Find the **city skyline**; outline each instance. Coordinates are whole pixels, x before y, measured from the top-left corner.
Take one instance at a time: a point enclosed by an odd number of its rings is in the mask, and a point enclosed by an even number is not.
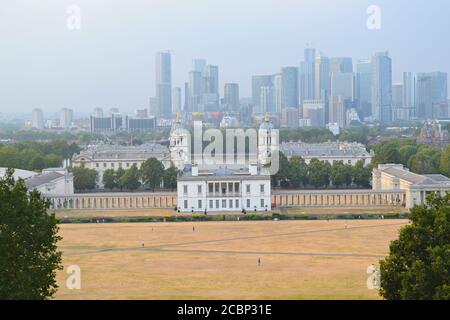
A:
[[[172,87],[184,88],[194,58],[202,58],[219,67],[219,93],[223,97],[225,83],[239,83],[240,97],[251,97],[251,80],[253,75],[274,74],[286,66],[300,67],[304,49],[308,44],[329,57],[352,57],[354,67],[359,59],[370,59],[374,53],[388,50],[393,62],[393,83],[400,82],[404,72],[450,72],[446,56],[450,45],[444,41],[435,42],[429,35],[448,28],[445,15],[450,3],[432,3],[412,5],[410,1],[378,2],[382,15],[381,30],[369,30],[366,25],[368,17],[366,11],[371,2],[343,0],[336,4],[320,1],[287,1],[281,5],[269,0],[257,2],[259,6],[218,1],[216,11],[208,14],[204,0],[187,4],[175,1],[155,1],[148,5],[132,1],[126,6],[116,1],[90,3],[86,1],[78,1],[81,12],[81,30],[67,30],[66,23],[68,1],[43,5],[39,8],[28,0],[10,4],[2,11],[0,26],[9,27],[1,45],[3,58],[0,80],[0,111],[28,112],[36,107],[48,112],[55,112],[64,107],[71,108],[78,112],[89,112],[96,107],[118,107],[126,112],[148,106],[149,98],[155,96],[155,54],[159,51],[170,50],[172,60]],[[20,17],[26,8],[33,9],[26,22]],[[233,13],[233,24],[224,22]],[[402,40],[414,33],[415,39]],[[423,17],[434,16],[425,23]],[[283,24],[275,23],[282,18]],[[164,19],[157,17],[165,13]]]

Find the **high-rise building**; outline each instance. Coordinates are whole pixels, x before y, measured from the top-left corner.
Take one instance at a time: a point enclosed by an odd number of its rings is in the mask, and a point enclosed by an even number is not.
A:
[[[372,64],[370,60],[361,60],[357,62],[356,73],[355,98],[357,102],[357,107],[360,114],[364,117],[368,117],[372,115],[372,84],[373,78],[372,74],[373,72],[372,68]]]
[[[340,128],[344,128],[346,125],[346,103],[344,97],[340,96],[331,96],[329,99],[329,123],[337,123]]]
[[[206,65],[206,60],[204,59],[194,59],[192,62],[192,71],[194,71],[202,73],[204,72]]]
[[[297,67],[285,67],[281,69],[282,81],[282,101],[281,108],[298,108],[299,104],[299,95],[298,91],[299,87],[298,82],[298,75],[299,71]]]
[[[44,117],[42,109],[33,109],[32,114],[32,126],[33,128],[41,130],[44,129]]]
[[[330,73],[352,73],[353,71],[353,63],[352,58],[348,57],[340,57],[336,58],[331,58],[329,64],[330,62]]]
[[[392,122],[392,61],[387,51],[374,54],[372,58],[372,116],[374,120],[380,122],[380,124],[388,124]]]
[[[435,119],[440,118],[442,105],[447,104],[448,96],[447,77],[447,73],[443,72],[435,72],[431,73],[418,73],[416,81],[416,105],[417,115],[419,119]]]
[[[277,113],[278,113],[282,112],[283,108],[283,78],[281,73],[280,73],[273,75],[274,98],[275,109]]]
[[[275,113],[275,108],[274,91],[274,87],[272,86],[264,86],[262,87],[261,88],[261,112],[264,113],[268,112],[269,113]]]
[[[259,75],[257,76],[253,76],[252,79],[252,93],[253,111],[256,112],[265,112],[262,110],[261,101],[261,88],[264,87],[269,87],[273,86],[273,76],[271,75]]]
[[[60,110],[59,116],[60,128],[65,129],[63,130],[68,130],[71,128],[73,121],[73,111],[72,109],[64,108]]]
[[[403,94],[404,89],[403,87],[403,83],[396,83],[392,85],[392,121],[406,121],[408,117],[408,115],[405,108],[404,109]]]
[[[330,93],[331,86],[330,79],[330,59],[321,53],[317,55],[315,65],[315,99],[323,100],[327,99]]]
[[[310,121],[310,126],[315,127],[324,127],[325,125],[325,109],[324,102],[321,100],[305,100],[303,103],[303,114],[302,118],[305,119],[309,119]]]
[[[304,60],[301,64],[300,69],[300,104],[303,104],[303,100],[311,100],[315,98],[315,71],[316,53],[316,49],[312,48],[305,48],[304,53]]]
[[[353,100],[354,82],[354,74],[347,72],[331,72],[331,90],[330,95],[335,97],[340,96],[344,99]]]
[[[202,91],[202,72],[196,71],[190,71],[189,74],[189,112],[198,112],[200,108],[201,99]]]
[[[136,109],[135,112],[135,117],[140,119],[147,118],[148,118],[148,110],[146,109]]]
[[[403,102],[403,106],[406,110],[407,114],[407,119],[404,119],[409,121],[411,118],[415,118],[416,116],[415,105],[415,79],[412,73],[410,72],[404,72],[403,75],[403,96],[402,98]]]
[[[227,111],[238,111],[240,103],[239,102],[239,85],[236,83],[226,83],[224,87],[224,104]]]
[[[182,108],[181,95],[181,88],[177,87],[174,87],[172,90],[172,112],[173,114],[181,112]]]
[[[93,116],[98,117],[103,117],[103,115],[104,113],[102,108],[95,108],[93,114]]]
[[[171,97],[172,93],[171,74],[171,54],[167,51],[162,52],[158,52],[156,55],[156,97],[158,100],[158,110],[157,115],[161,117],[167,117],[171,116],[172,112],[172,106]]]

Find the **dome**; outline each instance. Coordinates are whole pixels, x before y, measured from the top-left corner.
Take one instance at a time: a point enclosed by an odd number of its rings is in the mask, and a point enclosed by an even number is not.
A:
[[[265,118],[263,123],[261,124],[259,129],[262,130],[270,130],[274,129],[274,127],[272,123],[271,124],[269,116],[266,112]]]

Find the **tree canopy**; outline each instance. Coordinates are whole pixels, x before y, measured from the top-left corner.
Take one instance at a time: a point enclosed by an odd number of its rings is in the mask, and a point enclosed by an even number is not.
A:
[[[57,220],[53,214],[48,214],[49,202],[41,197],[40,193],[36,191],[28,191],[23,180],[15,182],[12,175],[13,171],[9,170],[6,176],[0,180],[0,300],[8,299],[41,300],[50,298],[55,294],[58,287],[56,280],[56,270],[61,270],[61,254],[57,249],[57,243],[61,238],[58,234]]]
[[[380,262],[381,280],[380,294],[386,299],[393,300],[413,300],[450,299],[450,194],[442,197],[433,194],[428,197],[428,206],[417,206],[412,209],[410,218],[411,223],[401,229],[399,238],[391,243],[389,256],[384,260]]]

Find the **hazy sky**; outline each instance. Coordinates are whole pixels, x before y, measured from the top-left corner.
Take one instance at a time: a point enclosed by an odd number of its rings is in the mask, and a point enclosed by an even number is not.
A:
[[[90,111],[95,107],[119,107],[121,111],[130,112],[137,108],[148,106],[148,98],[154,94],[154,57],[157,50],[170,50],[172,54],[173,85],[182,87],[194,57],[206,58],[209,63],[219,65],[221,88],[226,81],[240,83],[241,96],[250,96],[252,74],[273,74],[283,66],[298,66],[303,57],[303,49],[308,42],[330,56],[350,56],[356,59],[368,58],[376,51],[389,50],[394,64],[394,81],[399,81],[402,71],[450,71],[450,42],[447,37],[450,30],[450,0],[198,0],[16,0],[4,2],[0,7],[0,112],[27,112],[37,106],[49,112],[68,107],[80,112]],[[374,3],[382,9],[382,28],[378,31],[368,30],[366,8]],[[78,5],[81,10],[81,29],[70,31],[66,25],[68,16],[66,12],[68,5]]]

